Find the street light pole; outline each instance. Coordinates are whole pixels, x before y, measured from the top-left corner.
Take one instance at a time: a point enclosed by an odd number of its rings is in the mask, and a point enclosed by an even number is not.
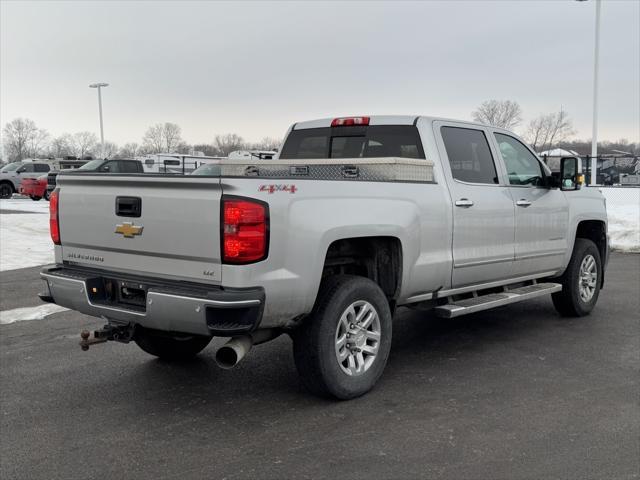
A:
[[[101,149],[101,157],[104,157],[104,143],[103,120],[102,108],[101,91],[101,87],[106,87],[110,84],[104,83],[95,83],[88,86],[91,88],[97,88],[98,93],[99,113],[100,127]]]
[[[601,0],[596,0],[595,33],[594,60],[593,98],[593,114],[592,137],[591,162],[591,186],[596,186],[597,160],[597,138],[598,104],[598,76],[599,70],[598,66],[599,62],[600,25]]]

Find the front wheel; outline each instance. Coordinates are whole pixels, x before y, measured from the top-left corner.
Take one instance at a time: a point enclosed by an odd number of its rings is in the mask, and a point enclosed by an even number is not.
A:
[[[192,358],[205,348],[211,341],[213,337],[196,335],[172,335],[168,333],[138,327],[134,336],[134,340],[139,347],[145,352],[166,360],[186,360]]]
[[[33,201],[37,201],[41,200],[42,197],[36,196],[30,196],[30,197]]]
[[[50,195],[49,191],[45,191],[44,196],[43,198],[47,201],[50,201]]]
[[[573,254],[565,272],[560,278],[560,282],[563,286],[562,291],[552,294],[553,303],[557,311],[563,316],[578,317],[588,315],[594,308],[599,295],[602,275],[601,257],[597,247],[590,239],[576,238]]]
[[[392,328],[392,318],[387,298],[377,284],[366,278],[348,275],[332,276],[323,281],[312,313],[293,334],[294,357],[297,369],[303,383],[308,390],[317,395],[345,400],[360,396],[372,389],[384,370],[391,346]]]
[[[0,185],[0,199],[7,199],[11,198],[14,192],[14,190],[11,184],[7,183],[3,183],[1,184]]]

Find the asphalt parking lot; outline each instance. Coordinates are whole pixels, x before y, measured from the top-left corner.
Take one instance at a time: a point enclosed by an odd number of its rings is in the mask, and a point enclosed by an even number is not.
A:
[[[227,372],[215,367],[213,343],[195,362],[172,364],[153,359],[133,345],[108,343],[82,353],[77,344],[81,328],[101,326],[101,321],[72,312],[57,313],[42,320],[0,325],[1,369],[0,477],[4,479],[171,478],[341,478],[545,479],[552,478],[627,479],[640,477],[640,406],[639,402],[640,328],[640,255],[614,254],[610,261],[606,287],[592,316],[581,319],[558,318],[548,297],[454,320],[440,320],[421,312],[401,310],[396,318],[392,353],[387,369],[376,389],[363,398],[341,403],[316,399],[305,392],[297,378],[288,337],[257,347],[240,366]],[[38,305],[38,268],[1,272],[0,310]]]

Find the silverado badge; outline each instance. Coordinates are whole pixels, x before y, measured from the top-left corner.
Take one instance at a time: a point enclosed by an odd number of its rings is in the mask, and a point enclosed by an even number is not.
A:
[[[126,238],[132,238],[136,235],[141,235],[143,230],[143,226],[135,226],[129,222],[124,222],[121,224],[116,225],[115,233],[121,234]]]

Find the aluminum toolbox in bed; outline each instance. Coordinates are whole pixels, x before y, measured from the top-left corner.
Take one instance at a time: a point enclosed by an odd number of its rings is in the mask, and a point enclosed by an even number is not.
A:
[[[325,180],[377,181],[400,182],[433,182],[433,162],[425,159],[414,159],[394,157],[384,157],[386,158],[320,159],[288,160],[281,159],[265,160],[257,159],[253,162],[225,160],[220,163],[222,177],[250,177],[280,179],[290,179],[295,178]]]

